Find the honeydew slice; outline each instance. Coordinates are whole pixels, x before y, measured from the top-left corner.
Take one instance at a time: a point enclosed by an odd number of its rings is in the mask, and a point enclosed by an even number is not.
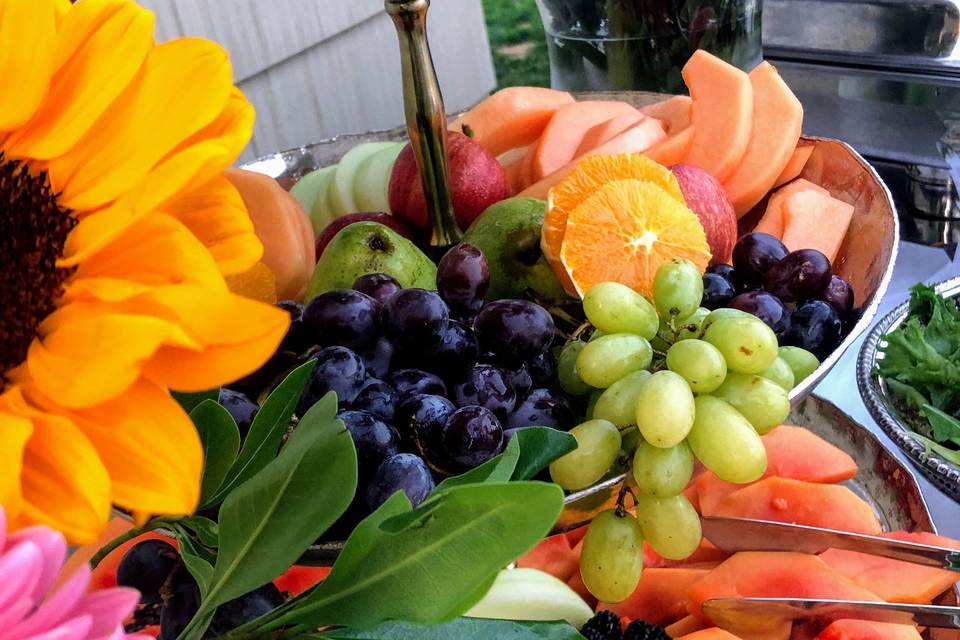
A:
[[[363,161],[377,152],[393,146],[396,142],[371,142],[361,144],[353,148],[342,157],[329,188],[329,196],[333,211],[337,217],[359,211],[354,192],[354,185],[357,172]]]
[[[337,165],[331,165],[313,171],[302,177],[290,190],[290,194],[299,201],[306,213],[311,216],[311,222],[313,223],[313,218],[311,214],[314,204],[321,195],[325,200],[328,187],[334,175]],[[320,232],[317,225],[313,224],[315,234]]]
[[[398,142],[367,157],[359,166],[354,182],[354,194],[358,207],[358,211],[375,212],[390,212],[389,203],[389,184],[393,167],[399,154],[406,144]]]

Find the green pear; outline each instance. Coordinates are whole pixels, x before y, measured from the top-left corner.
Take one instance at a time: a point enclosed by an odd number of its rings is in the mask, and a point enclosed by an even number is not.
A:
[[[558,304],[570,299],[543,255],[540,247],[541,231],[544,220],[546,205],[544,201],[532,198],[510,198],[497,203],[486,209],[470,226],[462,240],[481,249],[487,258],[490,274],[490,284],[486,299],[520,298],[530,296],[544,304]]]
[[[307,289],[306,302],[321,293],[335,289],[349,289],[359,276],[375,273],[384,273],[392,276],[405,288],[436,289],[436,265],[410,241],[383,225],[375,222],[356,222],[345,227],[336,234],[321,255]]]

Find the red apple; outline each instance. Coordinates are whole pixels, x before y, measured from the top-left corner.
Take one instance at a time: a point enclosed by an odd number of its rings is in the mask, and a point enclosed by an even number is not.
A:
[[[385,213],[362,212],[341,216],[329,224],[316,236],[316,257],[318,261],[324,250],[338,232],[352,223],[370,221],[380,223],[413,242],[417,241],[416,234],[405,224],[392,215]]]
[[[457,132],[447,132],[447,152],[449,163],[451,196],[456,220],[461,229],[465,229],[488,207],[510,196],[509,180],[501,164],[486,150],[464,134]],[[401,152],[394,165],[389,186],[389,202],[393,214],[416,229],[427,230],[431,226],[421,182],[412,148],[409,143]]]
[[[705,231],[707,241],[712,254],[711,264],[730,264],[733,248],[737,239],[737,218],[734,209],[720,183],[706,171],[696,166],[688,164],[677,164],[669,167],[676,178],[687,205],[698,216]]]

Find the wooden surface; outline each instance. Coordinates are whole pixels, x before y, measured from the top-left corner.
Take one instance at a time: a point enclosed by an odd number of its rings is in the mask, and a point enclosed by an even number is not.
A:
[[[337,135],[401,125],[403,117],[397,44],[394,27],[383,11],[383,0],[140,0],[141,4],[157,13],[156,33],[159,41],[183,35],[205,36],[230,49],[236,81],[256,106],[258,115],[254,138],[243,160]],[[435,61],[448,110],[452,112],[473,104],[493,88],[495,80],[480,0],[434,0],[430,11],[428,28]]]

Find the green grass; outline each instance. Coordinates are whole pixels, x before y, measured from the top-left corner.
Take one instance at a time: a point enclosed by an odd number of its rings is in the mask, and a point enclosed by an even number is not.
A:
[[[499,87],[524,85],[531,86],[549,86],[549,61],[542,23],[535,0],[483,0],[490,43]]]

